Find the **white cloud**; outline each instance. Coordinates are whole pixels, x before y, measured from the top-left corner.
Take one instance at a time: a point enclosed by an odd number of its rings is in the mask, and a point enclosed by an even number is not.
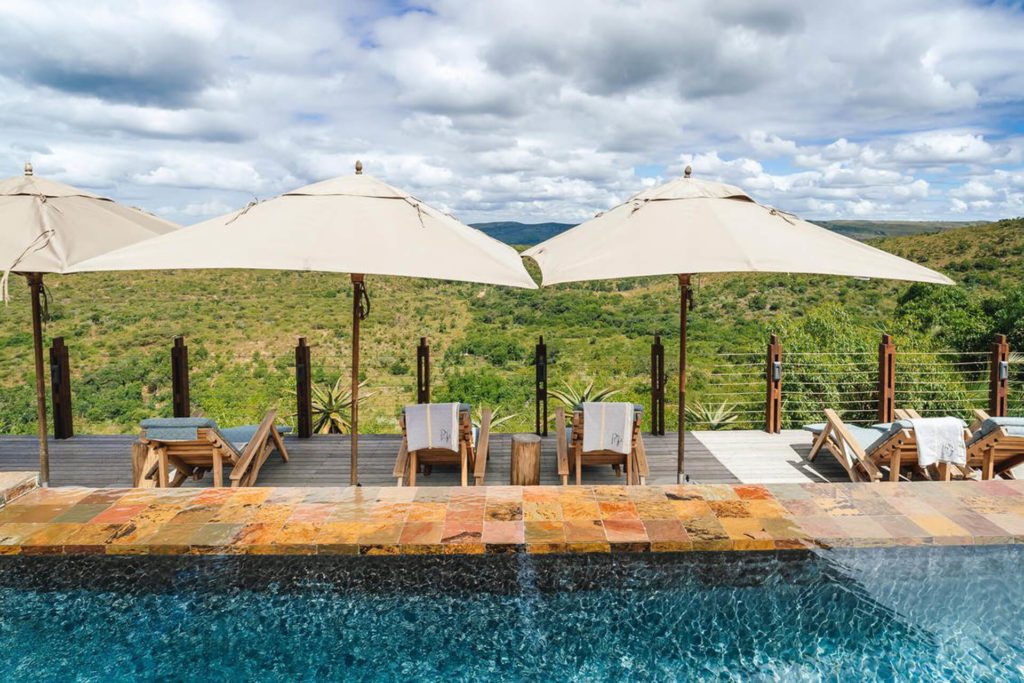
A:
[[[29,157],[42,173],[130,201],[184,222],[335,174],[348,173],[357,157],[375,174],[467,220],[581,220],[692,162],[697,173],[738,184],[760,199],[809,216],[940,217],[957,210],[967,217],[996,217],[1024,210],[1024,147],[1014,116],[1024,103],[1024,13],[1015,5],[948,0],[925,2],[800,3],[795,1],[647,0],[625,3],[609,0],[496,0],[486,3],[434,0],[398,12],[391,4],[352,0],[338,4],[237,3],[193,0],[173,4],[57,1],[45,3],[0,3],[0,42],[6,49],[0,68],[0,166],[15,174]]]

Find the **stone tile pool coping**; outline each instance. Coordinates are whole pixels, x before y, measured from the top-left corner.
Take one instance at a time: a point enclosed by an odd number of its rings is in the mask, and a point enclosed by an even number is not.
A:
[[[838,484],[630,486],[274,488],[222,489],[145,489],[33,488],[0,508],[0,555],[334,554],[359,555],[729,551],[932,545],[1010,544],[1024,541],[1024,481]],[[20,478],[0,479],[0,483],[25,488],[27,473]]]

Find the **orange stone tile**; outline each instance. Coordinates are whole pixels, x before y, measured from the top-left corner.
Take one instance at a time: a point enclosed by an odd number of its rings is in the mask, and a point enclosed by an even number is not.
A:
[[[649,541],[646,530],[643,523],[638,519],[605,519],[603,523],[605,530],[607,540],[612,543],[622,543],[645,542]]]
[[[481,541],[485,544],[499,544],[518,545],[525,543],[525,534],[524,523],[520,521],[490,520],[485,520],[483,524]]]
[[[402,523],[385,522],[368,522],[363,524],[360,531],[359,542],[359,546],[370,546],[397,545],[401,536],[403,525]]]
[[[126,523],[149,507],[143,504],[129,505],[118,504],[109,508],[103,512],[95,516],[90,522],[94,523],[121,524]]]
[[[563,517],[561,505],[557,501],[557,496],[552,496],[554,499],[550,501],[539,502],[537,501],[525,500],[523,504],[523,519],[528,522],[535,521],[561,521]]]
[[[576,501],[570,502],[562,498],[561,506],[563,519],[568,520],[596,520],[601,519],[601,511],[597,501]]]
[[[752,516],[749,507],[745,501],[737,500],[713,500],[708,502],[713,514],[721,519],[726,518],[748,518]]]
[[[489,498],[485,512],[484,521],[502,521],[506,522],[515,521],[521,521],[523,517],[522,503],[512,502],[500,502],[492,503]]]
[[[771,500],[773,497],[767,488],[761,485],[738,485],[734,487],[735,494],[741,499],[748,500]]]
[[[525,524],[525,539],[526,543],[564,543],[566,537],[563,527],[563,523],[559,521],[527,521]]]
[[[437,545],[441,543],[444,529],[444,524],[440,522],[423,521],[425,522],[407,522],[403,528],[399,540],[400,545],[404,546],[413,545]]]
[[[570,543],[584,543],[603,542],[607,540],[603,523],[599,520],[569,520],[564,523],[564,530],[566,541]]]
[[[446,503],[442,502],[414,502],[407,513],[406,522],[443,522],[446,518],[448,507]]]
[[[599,508],[602,520],[634,520],[639,521],[639,515],[635,504],[630,501],[603,501],[599,503]]]

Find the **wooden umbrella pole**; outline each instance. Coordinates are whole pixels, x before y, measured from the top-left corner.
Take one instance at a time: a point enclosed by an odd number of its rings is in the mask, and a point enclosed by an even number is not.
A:
[[[351,390],[351,441],[350,484],[354,486],[359,485],[358,470],[358,433],[359,365],[359,345],[360,323],[365,314],[362,305],[364,285],[364,276],[360,274],[352,274],[351,279],[353,286],[353,316]]]
[[[29,273],[27,277],[31,292],[31,303],[36,383],[36,394],[39,452],[39,477],[42,486],[49,486],[49,464],[47,414],[43,352],[41,299],[43,292],[43,275],[39,273]]]
[[[686,366],[687,319],[690,297],[690,275],[686,274],[678,275],[680,287],[680,337],[679,360],[679,391],[678,412],[677,483],[682,483],[684,475],[685,441],[685,412],[686,400],[685,396],[687,375]]]

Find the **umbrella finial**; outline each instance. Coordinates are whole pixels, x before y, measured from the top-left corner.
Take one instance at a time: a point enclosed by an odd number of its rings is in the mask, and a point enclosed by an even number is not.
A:
[[[684,177],[686,178],[690,178],[692,173],[692,167],[689,165],[687,165],[684,170]]]
[[[34,174],[33,167],[31,162],[26,162],[24,166],[24,176],[33,176]]]
[[[358,175],[362,174],[363,168],[362,162],[358,159],[355,164],[355,173]]]

